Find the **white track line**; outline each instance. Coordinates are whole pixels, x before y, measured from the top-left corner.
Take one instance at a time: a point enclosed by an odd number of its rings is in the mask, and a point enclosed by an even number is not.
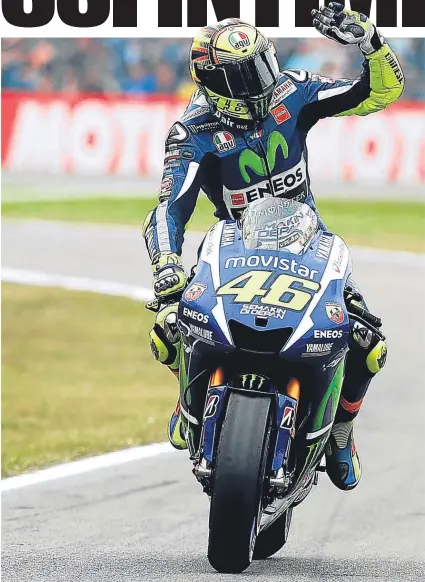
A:
[[[88,278],[68,276],[37,271],[15,269],[7,267],[3,267],[1,271],[1,277],[4,282],[23,284],[46,287],[57,287],[68,290],[93,292],[106,295],[126,297],[136,300],[147,301],[153,299],[153,294],[151,289],[139,287],[131,285],[108,281],[96,280]]]
[[[2,480],[0,486],[0,491],[8,491],[61,478],[122,464],[131,461],[140,460],[173,451],[172,447],[167,443],[155,443],[150,445],[126,449],[55,466],[45,469]],[[87,278],[67,276],[42,272],[16,269],[5,266],[2,270],[2,280],[6,282],[47,287],[57,287],[69,290],[94,292],[102,294],[125,297],[145,301],[152,299],[153,295],[150,289],[108,281],[95,280]],[[368,262],[396,263],[414,267],[425,267],[425,255],[417,253],[411,253],[399,251],[389,251],[376,249],[354,248],[354,258]]]
[[[156,443],[145,446],[135,447],[122,450],[54,466],[50,468],[40,470],[30,473],[4,479],[0,482],[0,490],[3,492],[19,489],[30,485],[34,485],[65,477],[83,474],[94,470],[106,468],[123,464],[128,462],[145,459],[176,451],[174,450],[169,443]]]

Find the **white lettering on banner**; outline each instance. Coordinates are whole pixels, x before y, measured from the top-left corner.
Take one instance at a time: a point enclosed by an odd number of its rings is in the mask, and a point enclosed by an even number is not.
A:
[[[165,137],[175,120],[179,118],[187,103],[172,99],[151,99],[123,98],[97,99],[89,96],[73,99],[4,92],[2,96],[2,159],[4,169],[19,172],[46,172],[56,174],[74,173],[100,175],[143,176],[161,180]],[[340,183],[353,182],[383,186],[387,183],[412,186],[425,184],[425,104],[412,105],[394,104],[382,113],[361,118],[323,119],[309,134],[309,165],[313,184],[320,180]],[[232,193],[227,191],[228,203],[239,209],[253,200],[270,195],[272,189],[267,180]],[[273,179],[275,193],[282,194],[302,183],[306,174],[304,163]],[[326,149],[322,146],[326,135]]]
[[[381,187],[391,183],[414,186],[425,184],[425,105],[407,106],[395,104],[385,111],[376,116],[372,115],[364,118],[346,118],[343,123],[336,124],[330,119],[323,120],[309,133],[309,144],[310,154],[309,159],[310,173],[313,183],[317,180],[371,184],[376,183]],[[327,135],[327,147],[323,149],[323,135]]]
[[[408,110],[402,115],[397,115],[393,116],[394,129],[400,137],[401,142],[400,153],[400,158],[399,170],[397,176],[397,181],[401,184],[414,185],[420,182],[425,183],[425,107],[420,113],[414,109]]]
[[[82,99],[73,106],[66,100],[30,98],[23,96],[18,106],[15,118],[11,125],[8,151],[4,154],[4,166],[11,171],[32,171],[62,174],[68,172],[80,174],[106,175],[111,174],[132,176],[143,175],[154,177],[159,176],[162,170],[164,143],[172,119],[180,114],[183,107],[176,106],[174,101],[154,103],[115,99],[110,100]]]
[[[162,172],[162,157],[154,159],[149,150],[163,154],[165,137],[171,123],[164,122],[164,107],[162,112],[157,106],[149,106],[147,116],[140,104],[130,103],[124,106],[120,104],[114,105],[114,114],[122,140],[121,147],[117,160],[115,171],[117,175],[129,176],[138,175],[150,175]],[[159,133],[152,132],[152,127],[160,128]]]
[[[72,112],[70,116],[69,130],[69,152],[73,171],[78,174],[104,174],[108,173],[115,150],[115,145],[110,135],[111,130],[109,121],[110,113],[109,108],[101,102],[87,100],[77,105]]]
[[[68,109],[66,103],[59,100],[52,101],[48,106],[31,99],[23,100],[18,108],[12,127],[8,151],[3,152],[5,168],[18,172],[31,171],[43,171],[55,174],[63,174],[66,170],[66,138],[68,123]],[[2,100],[8,98],[2,96]],[[2,133],[3,131],[3,119],[2,121]]]
[[[356,124],[356,128],[347,144],[351,154],[352,165],[356,168],[355,173],[355,177],[360,181],[368,181],[381,180],[381,177],[388,174],[388,169],[394,167],[397,162],[397,158],[398,140],[394,134],[393,126],[389,124],[387,118],[381,118],[379,115],[371,117],[367,124]]]

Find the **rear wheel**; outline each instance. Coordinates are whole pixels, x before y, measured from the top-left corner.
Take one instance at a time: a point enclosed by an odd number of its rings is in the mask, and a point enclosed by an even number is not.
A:
[[[265,559],[271,556],[281,549],[286,543],[288,538],[292,515],[293,508],[290,507],[268,528],[258,534],[254,551],[254,559],[257,560]]]
[[[225,573],[236,573],[244,571],[252,561],[262,507],[262,494],[270,436],[270,399],[244,393],[231,392],[218,446],[213,481],[211,504],[208,555],[209,562],[217,571]]]

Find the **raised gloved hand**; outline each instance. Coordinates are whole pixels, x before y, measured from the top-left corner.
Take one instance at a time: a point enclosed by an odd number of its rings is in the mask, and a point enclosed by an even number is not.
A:
[[[363,54],[369,55],[383,47],[384,39],[369,18],[363,14],[353,11],[344,9],[343,5],[333,2],[328,7],[323,6],[318,10],[312,10],[313,24],[318,31],[326,37],[343,45],[358,45]]]
[[[181,294],[185,287],[187,282],[187,277],[183,267],[179,256],[174,253],[162,253],[154,259],[152,266],[153,270],[153,287],[155,295],[158,299],[165,299],[177,297]]]

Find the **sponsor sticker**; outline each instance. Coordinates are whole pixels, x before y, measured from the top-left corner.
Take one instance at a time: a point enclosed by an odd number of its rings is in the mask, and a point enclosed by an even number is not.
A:
[[[210,418],[214,416],[216,414],[219,401],[219,396],[217,395],[210,395],[207,402],[205,409],[204,415],[204,419]]]
[[[214,144],[216,148],[219,153],[224,153],[236,148],[236,142],[234,137],[231,133],[227,132],[216,132],[213,137]]]
[[[194,152],[187,150],[183,150],[179,148],[175,143],[169,147],[165,153],[165,163],[177,160],[181,158],[186,159],[193,159],[195,156]]]
[[[209,322],[209,315],[201,313],[195,310],[190,309],[186,307],[184,307],[183,311],[183,315],[195,321],[206,324]]]
[[[297,91],[295,84],[289,79],[288,79],[277,87],[274,92],[271,104],[271,107],[273,107],[292,94]]]
[[[242,315],[250,315],[264,317],[273,317],[281,320],[285,318],[286,310],[281,308],[263,305],[248,304],[244,304],[241,308],[240,313]]]
[[[241,207],[250,203],[256,200],[273,196],[278,197],[283,196],[295,188],[302,188],[302,193],[298,196],[290,199],[298,200],[298,198],[305,199],[306,195],[306,188],[301,186],[306,183],[307,176],[307,172],[305,160],[303,159],[295,167],[274,176],[269,180],[265,180],[257,184],[250,186],[245,189],[236,191],[228,190],[225,186],[223,190],[224,199],[227,207]]]
[[[306,351],[302,355],[302,357],[309,357],[329,355],[332,351],[333,343],[315,343],[313,344],[306,344]]]
[[[387,54],[386,56],[385,54],[385,58],[389,64],[393,71],[398,81],[401,82],[403,81],[404,77],[403,73],[397,61],[391,54]]]
[[[335,272],[340,273],[340,269],[342,265],[344,254],[345,247],[345,243],[341,242],[339,246],[338,253],[338,255],[336,259],[333,264],[333,268]]]
[[[213,332],[204,328],[191,324],[189,326],[192,334],[197,337],[208,342],[212,342],[213,340]]]
[[[221,125],[219,122],[204,122],[206,123],[188,125],[187,127],[190,131],[191,133],[196,134],[207,132],[215,130],[220,129]]]
[[[291,115],[287,108],[284,104],[282,104],[277,107],[273,109],[272,109],[271,113],[275,120],[278,125],[282,124],[291,118]]]
[[[283,249],[290,246],[294,243],[300,238],[301,234],[300,232],[296,232],[287,237],[283,240],[279,242],[279,249]],[[302,244],[302,242],[299,243]]]
[[[185,300],[189,302],[194,301],[200,298],[207,288],[207,284],[195,282],[187,289],[184,295]]]
[[[234,222],[226,222],[223,229],[221,240],[221,247],[225,247],[230,246],[233,244],[235,236],[236,230],[236,223]]]
[[[250,139],[259,139],[263,137],[263,130],[261,130],[254,132],[250,137]]]
[[[325,76],[322,76],[318,74],[312,74],[311,76],[311,80],[314,82],[327,83],[331,83],[331,84],[335,83],[335,79],[330,78]]]
[[[247,203],[247,201],[244,193],[232,193],[231,196],[231,201],[233,206],[245,206]]]
[[[161,183],[160,194],[160,198],[165,199],[167,197],[171,196],[173,186],[174,182],[174,178],[171,176],[168,176],[164,177]]]
[[[294,424],[295,420],[295,411],[294,407],[286,406],[284,410],[280,427],[286,429],[291,430]]]
[[[164,174],[172,174],[174,169],[182,167],[181,166],[181,162],[177,160],[173,160],[165,163],[164,168]]]
[[[343,309],[340,304],[332,302],[326,302],[325,305],[326,312],[329,319],[336,324],[342,324],[345,318]]]
[[[333,237],[326,235],[322,235],[319,240],[316,252],[316,257],[327,260],[329,257],[333,243]]]
[[[250,46],[250,40],[247,34],[246,34],[242,32],[232,32],[229,36],[229,41],[231,45],[234,49],[239,50]]]
[[[294,259],[284,258],[280,256],[252,255],[248,257],[243,256],[235,257],[231,257],[226,260],[224,268],[226,269],[233,268],[238,268],[242,269],[247,267],[252,268],[260,267],[269,268],[276,270],[281,270],[285,272],[289,272],[302,278],[313,280],[318,273],[318,270],[311,269],[307,266],[299,263]]]
[[[343,330],[315,330],[314,333],[314,338],[317,339],[338,339],[342,338],[343,334]]]

